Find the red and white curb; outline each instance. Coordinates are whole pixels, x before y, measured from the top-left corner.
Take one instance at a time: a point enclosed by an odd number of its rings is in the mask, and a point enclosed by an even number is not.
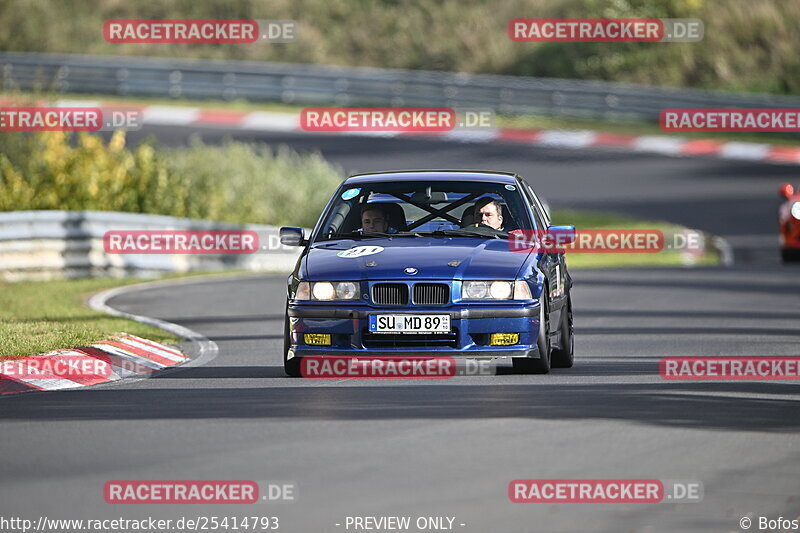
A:
[[[56,350],[50,353],[2,362],[0,377],[0,395],[34,391],[69,389],[110,382],[130,377],[141,376],[186,362],[189,358],[180,351],[169,346],[128,334],[120,334],[107,340],[83,347]],[[55,367],[60,361],[67,368],[89,368],[93,370],[62,373],[61,377],[50,372],[43,372],[48,377],[37,377],[35,369]]]
[[[587,130],[567,130],[492,128],[477,129],[458,129],[447,132],[432,133],[376,132],[339,132],[344,135],[358,136],[435,138],[450,141],[469,143],[485,143],[502,142],[570,149],[608,149],[638,153],[651,153],[670,156],[705,156],[723,159],[789,164],[800,164],[800,146],[788,146],[759,143],[686,138],[662,135],[628,135]],[[120,103],[105,103],[98,101],[62,100],[55,103],[63,107],[78,106],[133,109],[141,110],[144,124],[213,127],[270,132],[297,132],[312,133],[301,129],[299,114],[272,112],[245,112],[176,106],[131,106]]]
[[[144,379],[155,372],[170,372],[172,367],[184,368],[206,365],[218,355],[219,349],[216,343],[201,334],[183,326],[156,318],[133,314],[113,308],[107,302],[112,298],[136,291],[217,281],[220,275],[200,277],[148,282],[105,290],[90,297],[86,304],[93,310],[157,327],[186,340],[182,345],[182,350],[128,334],[120,334],[108,340],[99,342],[87,347],[59,350],[43,356],[26,357],[15,362],[48,357],[55,362],[59,357],[68,360],[68,364],[79,365],[81,361],[93,362],[99,370],[96,375],[82,375],[80,379],[49,379],[38,381],[24,380],[0,374],[0,397],[22,392],[78,388],[120,380],[133,381]],[[225,280],[251,277],[240,274],[235,276],[224,275]],[[15,361],[0,361],[5,371],[5,363]],[[45,366],[41,364],[34,364],[34,368]]]

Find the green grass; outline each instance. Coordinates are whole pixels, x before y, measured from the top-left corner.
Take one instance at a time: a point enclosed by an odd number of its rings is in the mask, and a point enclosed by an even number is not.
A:
[[[82,346],[107,338],[114,333],[125,332],[167,344],[178,343],[180,339],[160,329],[126,319],[113,317],[90,309],[84,302],[90,294],[107,289],[142,282],[135,279],[84,279],[80,280],[60,280],[41,282],[0,282],[0,359],[14,358],[43,353],[56,349]]]
[[[642,219],[622,214],[602,211],[579,210],[558,208],[551,211],[552,225],[571,224],[581,229],[678,229],[682,226],[663,221]]]
[[[567,254],[567,264],[569,269],[616,268],[676,267],[697,266],[714,266],[720,264],[720,258],[715,253],[708,253],[703,256],[695,263],[688,265],[684,262],[679,253],[671,252],[662,252],[658,253],[619,253],[613,254],[591,253],[577,253]]]
[[[679,225],[663,221],[646,220],[613,213],[563,209],[554,209],[551,214],[552,225],[573,224],[578,230],[599,229],[653,229],[668,232],[685,228]],[[687,263],[680,252],[664,251],[655,253],[566,253],[568,267],[573,269],[592,268],[639,267],[686,267]],[[693,265],[702,266],[711,266],[720,264],[721,258],[714,250],[707,250],[705,254],[697,259]]]

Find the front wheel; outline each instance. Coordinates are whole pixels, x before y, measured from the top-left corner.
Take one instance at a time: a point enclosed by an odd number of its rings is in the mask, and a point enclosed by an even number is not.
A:
[[[551,363],[550,331],[549,322],[549,309],[547,303],[547,293],[545,287],[542,292],[542,297],[540,300],[539,323],[537,342],[537,347],[539,355],[539,359],[527,358],[514,358],[512,362],[514,369],[522,373],[546,374],[550,371]]]
[[[781,251],[782,262],[787,263],[798,261],[800,261],[800,250],[794,249],[790,249],[782,248]]]
[[[560,347],[552,350],[552,366],[555,368],[571,368],[574,363],[574,345],[573,318],[571,300],[571,295],[567,295],[567,300],[562,310],[559,331],[559,337]]]

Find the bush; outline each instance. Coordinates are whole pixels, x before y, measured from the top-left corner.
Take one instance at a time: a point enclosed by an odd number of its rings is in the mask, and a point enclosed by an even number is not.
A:
[[[194,138],[188,148],[171,150],[163,154],[170,175],[183,176],[192,186],[183,193],[187,210],[185,216],[231,222],[256,222],[277,225],[296,225],[313,226],[333,191],[342,180],[341,172],[333,167],[319,154],[300,155],[284,145],[274,151],[268,146],[229,141],[220,146],[209,146]]]
[[[194,138],[188,148],[157,150],[149,142],[132,149],[126,148],[124,132],[116,132],[107,143],[96,135],[81,133],[75,138],[64,132],[41,132],[32,134],[0,133],[0,211],[25,210],[103,210],[157,214],[240,223],[313,225],[331,193],[341,180],[339,171],[331,166],[318,154],[300,155],[283,146],[274,151],[269,146],[255,146],[229,141],[220,146],[209,146]]]

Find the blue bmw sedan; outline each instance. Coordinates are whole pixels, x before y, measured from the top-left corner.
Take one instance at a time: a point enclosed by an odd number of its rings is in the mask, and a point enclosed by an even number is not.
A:
[[[354,175],[346,180],[334,194],[310,235],[296,227],[281,227],[281,243],[304,248],[288,283],[283,352],[285,372],[298,377],[303,356],[451,356],[455,358],[510,358],[516,370],[528,373],[548,373],[551,367],[572,367],[574,358],[571,283],[563,251],[531,247],[521,249],[511,244],[515,236],[528,231],[574,232],[574,226],[551,226],[548,212],[532,188],[518,175],[503,172],[439,170],[431,171],[396,171]]]

